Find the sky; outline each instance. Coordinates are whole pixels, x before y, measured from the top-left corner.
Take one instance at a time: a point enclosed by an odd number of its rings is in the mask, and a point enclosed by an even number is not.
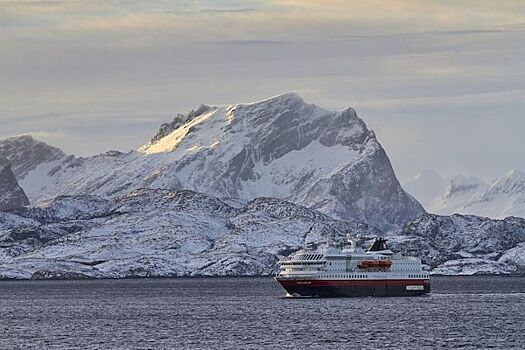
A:
[[[404,181],[425,169],[435,169],[444,176],[459,174],[474,175],[489,180],[502,175],[510,169],[525,169],[525,1],[423,1],[407,0],[385,1],[309,0],[253,1],[220,0],[214,1],[108,0],[77,1],[45,0],[0,1],[0,138],[28,134],[77,155],[91,155],[114,149],[125,151],[136,148],[151,138],[162,123],[201,104],[218,105],[255,101],[293,90],[307,101],[328,109],[340,110],[351,105],[375,133],[385,148],[400,179]]]

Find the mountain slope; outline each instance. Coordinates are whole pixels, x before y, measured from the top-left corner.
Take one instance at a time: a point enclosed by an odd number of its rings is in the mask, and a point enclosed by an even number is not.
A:
[[[0,278],[52,278],[75,277],[113,278],[147,276],[230,275],[269,275],[275,273],[279,259],[299,249],[343,242],[349,237],[356,238],[358,247],[365,248],[381,232],[365,224],[335,220],[315,210],[273,198],[258,198],[241,207],[233,207],[215,197],[187,190],[178,191],[142,189],[113,199],[106,199],[87,195],[63,196],[7,213],[0,212]],[[393,250],[421,257],[433,274],[525,273],[525,220],[517,218],[501,220],[459,215],[447,217],[427,214],[411,222],[402,230],[390,233],[387,237]]]
[[[245,203],[257,197],[275,197],[316,209],[334,218],[360,220],[384,230],[395,229],[425,212],[421,205],[401,188],[385,152],[373,134],[351,108],[338,112],[331,112],[304,102],[297,94],[289,93],[259,102],[218,107],[201,106],[194,111],[176,116],[172,122],[163,124],[155,136],[136,151],[128,153],[110,152],[92,157],[80,158],[64,156],[52,159],[20,177],[20,183],[32,202],[52,198],[59,195],[92,194],[111,199],[140,188],[177,190],[186,189],[213,195],[223,199]]]
[[[17,211],[13,214],[0,214],[0,276],[6,278],[55,277],[64,275],[98,277],[213,275],[263,275],[275,273],[278,258],[304,246],[324,244],[328,241],[344,240],[350,234],[366,237],[374,237],[378,231],[363,224],[337,221],[310,209],[272,198],[259,198],[240,208],[234,208],[214,197],[190,191],[147,190],[143,189],[112,200],[106,200],[91,196],[61,197]]]
[[[493,220],[485,217],[469,216],[462,215],[442,216],[427,214],[406,225],[404,229],[391,236],[390,240],[395,250],[401,251],[408,255],[422,256],[424,261],[432,270],[434,274],[464,274],[487,273],[525,273],[525,251],[523,247],[525,240],[525,219],[510,217],[503,220]]]

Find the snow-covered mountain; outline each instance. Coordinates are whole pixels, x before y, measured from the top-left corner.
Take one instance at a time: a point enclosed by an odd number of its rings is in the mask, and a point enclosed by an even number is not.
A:
[[[483,180],[475,177],[456,176],[448,179],[441,178],[438,174],[425,172],[414,179],[404,184],[407,191],[420,201],[429,212],[444,215],[449,215],[455,213],[468,214],[500,219],[510,216],[516,216],[525,218],[525,174],[517,170],[513,170],[489,184]],[[425,189],[423,184],[428,184],[432,190]]]
[[[495,220],[484,217],[468,216],[456,214],[451,216],[441,216],[430,214],[426,214],[410,223],[401,231],[391,235],[390,240],[395,250],[401,251],[409,255],[421,255],[434,274],[525,273],[525,219],[510,217],[503,220]]]
[[[16,208],[29,204],[28,198],[26,196],[23,190],[19,185],[11,169],[9,161],[5,158],[0,157],[0,211],[10,210]]]
[[[498,220],[473,216],[454,215],[449,217],[426,214],[422,206],[400,186],[385,152],[373,134],[351,108],[338,112],[331,112],[305,102],[295,94],[285,94],[259,102],[218,107],[201,106],[162,125],[156,134],[138,150],[125,153],[113,151],[90,157],[75,157],[28,136],[0,140],[0,176],[0,203],[9,197],[11,204],[0,208],[0,277],[20,278],[215,275],[257,275],[274,273],[277,259],[297,249],[357,237],[362,246],[386,230],[395,250],[422,257],[433,273],[457,274],[486,273],[525,273],[525,220],[517,218]],[[423,201],[431,213],[471,213],[499,218],[524,213],[525,176],[516,170],[489,185],[477,178],[457,177],[443,180],[437,173],[426,171],[406,184],[412,194]],[[27,206],[27,196],[34,205]]]
[[[9,213],[0,213],[0,278],[44,278],[66,276],[83,277],[171,276],[194,275],[262,275],[275,273],[277,259],[302,247],[319,245],[344,240],[349,236],[371,238],[379,234],[377,230],[364,224],[334,220],[314,210],[273,198],[257,198],[241,208],[233,207],[214,197],[196,192],[143,189],[112,199],[83,195],[60,197]]]
[[[434,201],[432,210],[439,214],[448,214],[457,213],[472,214],[470,213],[463,212],[464,205],[473,201],[476,201],[479,196],[487,189],[487,184],[481,179],[476,177],[470,176],[457,175],[447,180],[447,185],[441,196]]]
[[[273,198],[258,198],[241,207],[233,207],[217,198],[205,194],[184,190],[180,191],[141,189],[119,197],[108,199],[86,195],[62,196],[8,213],[0,213],[0,278],[48,278],[75,277],[116,278],[138,276],[243,275],[266,275],[275,273],[278,259],[298,249],[325,245],[344,241],[348,237],[357,238],[359,247],[366,247],[380,232],[365,224],[335,220],[315,210]],[[432,273],[457,274],[492,273],[525,273],[525,220],[517,218],[501,220],[459,215],[444,217],[428,214],[411,222],[402,230],[391,233],[388,237],[394,250],[421,257]]]
[[[89,194],[107,198],[114,198],[141,188],[176,190],[186,189],[213,195],[228,201],[244,203],[259,197],[274,197],[315,209],[337,219],[361,221],[385,230],[397,228],[424,213],[422,206],[402,189],[393,171],[387,155],[372,132],[350,107],[340,112],[331,112],[305,102],[296,94],[288,93],[259,102],[218,107],[202,106],[186,114],[177,115],[172,122],[163,124],[155,136],[136,151],[125,153],[112,151],[92,157],[79,157],[67,156],[52,147],[39,147],[38,155],[33,154],[37,141],[11,139],[6,143],[20,142],[15,148],[5,146],[6,141],[0,141],[0,156],[6,153],[15,167],[19,182],[32,203],[62,195]]]

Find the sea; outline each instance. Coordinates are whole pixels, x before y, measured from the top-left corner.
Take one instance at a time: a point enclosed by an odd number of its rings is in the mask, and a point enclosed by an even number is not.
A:
[[[202,278],[48,281],[0,281],[0,349],[358,349],[525,349],[525,276],[520,276],[431,277],[432,294],[420,297],[356,298],[284,298],[285,291],[271,278]]]

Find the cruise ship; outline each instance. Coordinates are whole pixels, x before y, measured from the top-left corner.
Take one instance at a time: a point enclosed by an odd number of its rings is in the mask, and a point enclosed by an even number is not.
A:
[[[349,246],[342,248],[330,247],[317,251],[300,250],[292,254],[287,258],[279,263],[280,272],[275,278],[287,292],[287,296],[318,297],[390,296],[416,296],[425,294],[430,292],[430,283],[428,273],[422,269],[421,259],[394,254],[388,247],[386,240],[378,237],[368,250],[359,252],[352,241]]]

